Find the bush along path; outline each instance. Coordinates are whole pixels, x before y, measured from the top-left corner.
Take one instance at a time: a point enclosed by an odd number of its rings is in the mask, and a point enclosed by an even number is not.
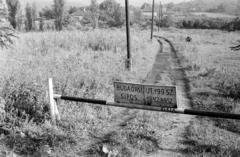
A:
[[[91,143],[88,147],[87,151],[84,151],[82,155],[87,156],[127,156],[125,157],[134,156],[142,157],[140,156],[183,156],[180,151],[187,149],[183,142],[185,133],[185,128],[190,125],[190,120],[194,118],[194,116],[179,115],[166,113],[142,111],[138,110],[123,109],[121,112],[113,117],[108,129],[98,134],[92,134],[91,137],[93,139]],[[165,38],[157,37],[160,47],[156,57],[155,62],[151,70],[146,77],[143,83],[158,85],[177,85],[177,98],[179,108],[189,108],[190,106],[191,100],[189,96],[189,90],[188,81],[186,78],[184,71],[181,67],[181,63],[176,51],[171,42]]]

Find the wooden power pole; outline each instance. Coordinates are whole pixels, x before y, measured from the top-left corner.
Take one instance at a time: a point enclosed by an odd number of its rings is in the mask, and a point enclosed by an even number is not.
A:
[[[125,0],[125,4],[126,20],[126,28],[127,44],[127,57],[126,64],[126,68],[131,71],[132,70],[132,66],[131,51],[131,46],[130,31],[130,27],[129,12],[129,4],[128,0]]]
[[[153,38],[153,32],[154,18],[154,13],[155,1],[153,0],[152,5],[152,19],[151,32],[151,41]]]
[[[159,6],[159,10],[158,19],[159,17],[158,22],[158,33],[160,30],[160,26],[162,18],[162,7],[161,0]]]

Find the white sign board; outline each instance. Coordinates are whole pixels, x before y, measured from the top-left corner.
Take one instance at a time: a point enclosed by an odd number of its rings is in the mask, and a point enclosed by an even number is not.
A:
[[[126,103],[143,105],[154,106],[162,107],[177,108],[176,87],[174,86],[156,86],[152,85],[134,84],[128,83],[114,82],[114,99],[116,103]]]

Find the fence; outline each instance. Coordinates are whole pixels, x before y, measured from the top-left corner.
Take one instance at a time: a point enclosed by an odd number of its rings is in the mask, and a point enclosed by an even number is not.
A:
[[[107,106],[120,107],[134,109],[146,110],[150,111],[165,112],[179,114],[193,115],[200,116],[204,116],[216,118],[233,119],[235,119],[240,120],[240,114],[236,114],[219,112],[214,112],[195,110],[179,108],[158,107],[156,106],[143,105],[131,104],[123,103],[109,102],[105,100],[89,99],[77,97],[65,96],[54,94],[53,87],[53,82],[51,78],[49,80],[49,89],[50,107],[50,111],[51,117],[53,124],[56,124],[56,121],[60,121],[60,117],[59,112],[57,106],[57,99],[68,101],[80,102],[93,104]]]

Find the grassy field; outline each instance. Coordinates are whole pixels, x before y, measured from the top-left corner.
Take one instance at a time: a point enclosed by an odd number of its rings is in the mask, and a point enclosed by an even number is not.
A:
[[[161,33],[176,43],[176,45],[179,52],[183,57],[182,61],[186,72],[190,81],[191,88],[191,92],[193,99],[193,104],[192,108],[204,110],[235,113],[240,113],[239,107],[240,103],[239,97],[240,91],[240,64],[239,66],[240,55],[239,51],[231,51],[229,47],[236,44],[239,37],[239,32],[230,33],[226,32],[211,30],[191,30],[187,31],[183,30],[174,30]],[[238,157],[240,152],[239,143],[239,124],[237,120],[209,119],[210,118],[197,117],[197,119],[192,121],[192,124],[186,128],[186,140],[182,142],[189,146],[189,147],[181,151],[187,156],[233,156]],[[193,40],[191,43],[186,43],[184,40],[185,35],[190,35]]]
[[[161,114],[153,112],[138,111],[107,107],[83,105],[82,103],[58,102],[62,120],[58,127],[51,127],[50,122],[43,119],[50,119],[46,108],[48,101],[46,94],[48,77],[52,77],[54,81],[54,90],[59,94],[113,100],[113,81],[122,81],[140,83],[144,81],[153,64],[158,48],[157,42],[149,42],[149,32],[132,31],[133,72],[126,72],[124,67],[126,56],[126,44],[124,31],[118,30],[99,30],[84,32],[53,32],[20,34],[14,46],[0,55],[7,60],[1,65],[0,85],[1,96],[5,99],[7,106],[7,113],[2,122],[13,131],[9,136],[1,136],[0,149],[12,151],[23,156],[35,156],[47,154],[51,156],[105,156],[102,150],[102,146],[117,148],[119,156],[154,156],[160,145],[167,141],[161,141],[164,130],[174,128],[174,123],[171,119],[172,114]],[[238,32],[230,33],[212,30],[194,30],[164,29],[159,34],[171,40],[182,57],[182,62],[190,82],[192,98],[194,102],[192,108],[207,110],[239,113],[240,75],[239,68],[240,53],[232,51],[228,48],[237,41],[240,34]],[[240,149],[239,133],[240,127],[237,121],[197,117],[192,120],[191,125],[185,128],[185,139],[181,142],[188,147],[176,151],[190,157],[206,156],[213,157],[238,156]],[[114,126],[118,122],[124,125],[124,129],[115,130],[120,126]],[[193,39],[191,43],[186,43],[185,38],[189,35]],[[24,110],[27,114],[20,114],[14,110],[17,106],[18,110]],[[119,116],[123,116],[127,123],[119,121]],[[134,115],[131,120],[126,115]]]
[[[133,72],[125,71],[126,48],[125,35],[124,31],[116,30],[98,30],[100,31],[78,32],[60,32],[32,33],[20,34],[14,46],[1,55],[7,60],[1,69],[1,96],[5,99],[9,113],[3,122],[16,134],[20,132],[25,133],[28,138],[16,136],[8,136],[2,139],[9,149],[21,155],[34,155],[34,153],[47,152],[42,149],[52,150],[51,156],[74,156],[79,155],[102,156],[100,148],[95,148],[99,145],[92,145],[97,139],[92,136],[99,136],[108,130],[111,123],[117,120],[117,115],[127,111],[122,109],[106,107],[81,105],[82,103],[59,102],[59,108],[62,120],[57,128],[52,128],[48,121],[43,122],[43,119],[50,117],[46,113],[46,108],[48,101],[46,97],[46,93],[48,82],[48,78],[53,77],[55,92],[64,95],[103,99],[104,100],[113,100],[113,81],[123,81],[140,83],[144,81],[147,74],[151,69],[158,47],[157,42],[150,42],[148,32],[144,32],[132,31],[132,38]],[[13,116],[16,111],[12,111],[16,106],[19,110],[23,110],[28,114],[35,115],[32,117],[21,115],[22,119]],[[123,148],[122,151],[126,154],[131,153],[123,143],[128,139],[125,135],[118,134],[120,142]],[[137,120],[134,124],[139,125]]]

